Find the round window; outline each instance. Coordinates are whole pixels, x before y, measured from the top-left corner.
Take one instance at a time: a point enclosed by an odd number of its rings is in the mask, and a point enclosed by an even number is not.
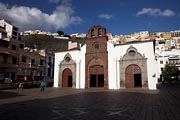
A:
[[[99,49],[99,44],[97,43],[95,43],[94,46],[95,49]]]
[[[70,57],[66,57],[65,60],[67,62],[71,61],[70,60]]]

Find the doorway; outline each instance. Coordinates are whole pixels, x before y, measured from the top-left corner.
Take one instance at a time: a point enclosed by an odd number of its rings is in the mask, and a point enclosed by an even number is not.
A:
[[[91,66],[90,69],[90,82],[89,80],[90,84],[89,82],[91,88],[92,87],[104,87],[104,67],[99,65],[93,65],[95,66]]]
[[[134,64],[132,64],[128,66],[125,71],[125,87],[127,88],[142,87],[141,72],[141,70],[139,66]]]
[[[134,74],[134,87],[142,87],[142,85],[141,74]]]
[[[104,87],[104,74],[99,74],[101,75],[96,74],[98,75],[90,75],[90,87]]]
[[[100,74],[99,76],[98,74],[98,87],[104,87],[104,74]]]
[[[68,87],[72,87],[72,75],[69,75],[68,78]]]
[[[67,68],[63,71],[62,76],[62,87],[72,87],[72,82],[73,80],[72,75],[72,71],[68,68]]]
[[[90,87],[96,87],[96,75],[91,75],[90,78]]]

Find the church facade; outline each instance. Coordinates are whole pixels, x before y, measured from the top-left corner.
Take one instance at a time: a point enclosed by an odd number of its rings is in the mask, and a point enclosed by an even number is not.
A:
[[[70,87],[80,89],[99,87],[109,89],[132,88],[139,88],[156,89],[157,80],[156,75],[156,63],[154,53],[154,41],[150,40],[148,41],[134,42],[123,44],[118,45],[114,45],[108,41],[106,34],[106,28],[99,26],[94,26],[88,30],[86,44],[81,47],[80,49],[55,53],[54,79],[54,87]]]

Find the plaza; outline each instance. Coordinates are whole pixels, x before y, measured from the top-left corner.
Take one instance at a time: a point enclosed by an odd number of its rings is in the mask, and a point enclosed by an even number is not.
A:
[[[151,90],[140,88],[113,90],[106,89],[100,88],[82,89],[64,88],[57,88],[47,87],[44,92],[40,92],[40,88],[26,89],[17,91],[16,89],[6,90],[0,90],[0,116],[1,120],[10,120],[14,119],[19,120],[44,120],[106,120],[178,120],[180,117],[180,85],[158,85],[156,90]]]

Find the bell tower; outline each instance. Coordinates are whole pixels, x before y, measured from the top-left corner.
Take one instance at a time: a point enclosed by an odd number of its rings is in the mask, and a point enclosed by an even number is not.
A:
[[[97,87],[101,87],[108,88],[108,59],[107,44],[108,38],[106,35],[106,30],[104,27],[97,25],[98,26],[94,26],[88,30],[88,34],[87,36],[88,38],[86,42],[86,46],[85,63],[85,72],[86,76],[85,85],[86,88]]]

